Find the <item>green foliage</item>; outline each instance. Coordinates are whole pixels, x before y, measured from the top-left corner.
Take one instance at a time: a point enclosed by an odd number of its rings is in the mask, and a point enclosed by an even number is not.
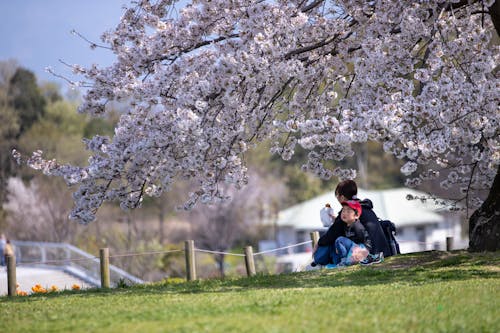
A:
[[[20,132],[22,133],[28,129],[44,114],[44,110],[46,103],[45,99],[37,85],[35,75],[30,71],[23,68],[18,68],[13,77],[11,78],[8,92],[10,97],[11,106],[18,112],[20,121]]]
[[[47,158],[56,158],[61,162],[84,163],[88,157],[88,153],[86,153],[82,142],[82,138],[86,122],[86,117],[76,112],[76,105],[65,101],[58,101],[47,106],[45,115],[20,137],[19,143],[21,150],[29,154],[31,152],[38,149],[43,150]]]
[[[383,189],[404,186],[405,178],[400,171],[400,169],[404,163],[404,161],[398,159],[392,155],[384,152],[381,143],[369,142],[366,144],[367,150],[367,178],[368,184],[367,188],[372,189]]]
[[[160,269],[164,272],[169,276],[169,280],[177,278],[178,279],[185,276],[186,273],[185,268],[185,257],[183,252],[173,252],[176,250],[183,248],[183,244],[179,243],[179,244],[166,245],[163,247],[164,251],[173,251],[163,254],[161,257],[161,262]]]
[[[3,192],[3,186],[9,176],[14,173],[14,162],[11,157],[10,152],[15,146],[17,141],[15,141],[20,129],[19,120],[14,109],[8,106],[4,99],[2,97],[0,91],[0,182],[2,183],[0,186],[0,193]],[[0,203],[3,199],[3,194],[0,194]]]
[[[6,62],[0,62],[0,203],[3,203],[6,197],[5,188],[8,177],[14,174],[14,163],[10,154],[11,150],[16,146],[16,142],[20,129],[20,120],[17,111],[12,107],[8,89],[9,83],[14,72],[14,64]],[[4,214],[2,213],[2,205],[0,204],[0,225],[4,220]]]
[[[3,315],[0,330],[12,332],[86,332],[90,331],[109,332],[264,332],[438,332],[498,332],[500,328],[498,310],[500,295],[500,253],[474,254],[463,252],[446,253],[433,251],[390,258],[382,265],[277,275],[258,275],[251,278],[183,282],[169,278],[161,283],[129,287],[125,289],[95,290],[74,292],[70,291],[43,295],[0,299],[0,310]]]
[[[102,135],[112,135],[114,128],[112,124],[101,118],[92,118],[87,124],[84,130],[83,136],[88,138],[92,137],[97,134]]]
[[[11,107],[7,105],[5,96],[0,96],[0,137],[5,140],[11,140],[15,138],[19,132],[20,127],[19,124],[19,120],[16,114],[16,111]]]
[[[58,84],[51,82],[45,82],[40,85],[40,90],[45,99],[48,103],[55,103],[55,102],[63,100],[62,96],[60,94],[60,87]]]
[[[114,129],[115,125],[118,121],[119,117],[119,113],[115,111],[112,111],[106,115],[106,118],[92,118],[86,123],[83,134],[84,137],[89,138],[95,136],[95,135],[110,136],[110,137],[114,135]]]
[[[285,183],[289,190],[289,194],[287,202],[289,206],[290,205],[308,200],[324,192],[321,180],[313,175],[302,171],[297,165],[293,165],[283,167],[283,174]]]
[[[130,287],[129,285],[124,278],[120,278],[116,284],[116,288],[126,288]]]
[[[311,174],[303,172],[301,169],[302,164],[304,164],[307,158],[306,151],[298,147],[297,151],[290,161],[284,161],[278,156],[270,154],[269,150],[270,146],[268,142],[264,142],[259,145],[249,152],[246,159],[250,169],[255,170],[260,174],[269,175],[275,179],[281,180],[286,186],[288,190],[287,198],[283,198],[280,209],[312,198],[322,193],[328,189],[329,182],[323,181]]]

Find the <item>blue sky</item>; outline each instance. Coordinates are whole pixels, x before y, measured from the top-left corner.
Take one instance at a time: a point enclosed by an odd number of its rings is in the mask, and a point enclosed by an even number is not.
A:
[[[63,91],[68,87],[67,83],[46,72],[45,67],[51,67],[57,72],[70,77],[71,73],[65,65],[60,64],[58,58],[70,64],[79,64],[87,66],[93,63],[107,65],[112,63],[114,56],[109,50],[101,49],[91,50],[87,43],[69,32],[74,29],[90,40],[99,42],[101,33],[112,28],[117,25],[123,12],[123,5],[128,4],[130,0],[0,0],[0,62],[9,59],[16,59],[20,65],[33,71],[40,81],[54,81],[59,83]]]

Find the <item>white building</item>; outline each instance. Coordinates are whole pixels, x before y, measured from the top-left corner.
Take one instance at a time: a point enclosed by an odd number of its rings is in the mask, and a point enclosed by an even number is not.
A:
[[[396,238],[400,245],[401,253],[417,252],[428,250],[446,250],[446,237],[453,237],[453,249],[466,248],[468,245],[468,239],[462,235],[461,214],[449,212],[445,207],[434,205],[433,200],[423,203],[419,200],[407,200],[407,195],[420,196],[425,196],[425,193],[407,188],[398,188],[386,190],[370,191],[358,189],[358,197],[362,199],[369,198],[373,203],[374,211],[380,219],[386,219],[395,223],[397,230]],[[276,246],[281,247],[296,244],[310,240],[310,232],[315,231],[326,232],[320,220],[319,210],[328,202],[337,213],[341,208],[332,191],[279,212],[275,225],[276,230]],[[282,251],[281,255],[293,253],[311,252],[311,244],[306,244]]]

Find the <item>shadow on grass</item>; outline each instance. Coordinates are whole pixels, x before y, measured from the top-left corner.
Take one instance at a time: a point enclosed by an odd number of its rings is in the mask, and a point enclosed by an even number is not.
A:
[[[419,253],[407,254],[389,258],[382,264],[364,267],[359,265],[340,269],[323,269],[314,271],[272,275],[257,274],[256,276],[231,279],[215,279],[176,283],[168,281],[134,286],[124,288],[104,289],[89,289],[82,291],[66,291],[48,294],[9,298],[5,297],[0,298],[0,302],[9,301],[28,301],[40,297],[63,297],[67,296],[78,297],[104,297],[122,293],[137,295],[145,294],[230,292],[271,288],[281,289],[286,288],[310,288],[356,286],[367,286],[387,284],[419,285],[447,281],[460,281],[479,278],[488,279],[500,279],[500,252],[486,253],[470,253],[463,251],[444,252],[440,251],[429,251]]]
[[[368,286],[378,284],[390,284],[394,283],[409,284],[424,284],[454,280],[465,280],[479,278],[493,279],[500,278],[500,252],[490,253],[470,253],[463,251],[446,252],[436,251],[430,251],[421,253],[404,255],[389,258],[382,264],[365,267],[359,265],[341,269],[324,269],[308,272],[303,272],[275,275],[265,275],[259,274],[250,278],[227,279],[216,279],[173,284],[166,282],[134,287],[134,292],[172,292],[183,293],[216,292],[271,288],[307,288],[353,286]]]

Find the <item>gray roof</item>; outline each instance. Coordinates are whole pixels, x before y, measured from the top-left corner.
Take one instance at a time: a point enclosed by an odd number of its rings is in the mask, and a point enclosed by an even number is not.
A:
[[[444,217],[436,212],[444,208],[441,206],[436,206],[431,202],[423,203],[419,200],[406,200],[408,194],[415,196],[425,196],[426,194],[422,192],[407,188],[398,188],[394,189],[373,191],[358,189],[358,197],[361,199],[369,198],[373,203],[374,211],[379,218],[391,220],[398,226],[436,224],[444,221]],[[277,221],[277,225],[283,227],[288,226],[297,229],[319,229],[323,228],[320,218],[319,210],[328,202],[336,212],[340,211],[341,207],[335,196],[334,190],[279,212]]]

